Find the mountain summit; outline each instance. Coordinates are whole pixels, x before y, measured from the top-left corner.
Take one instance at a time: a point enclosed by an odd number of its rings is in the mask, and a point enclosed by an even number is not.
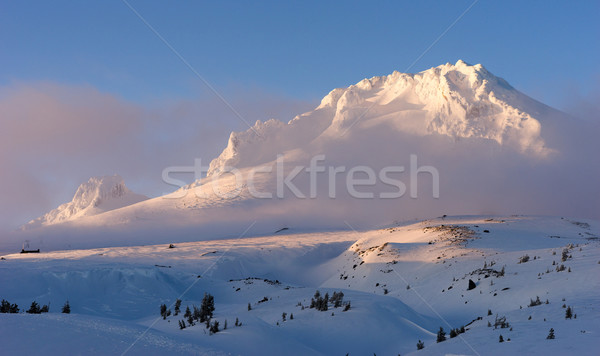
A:
[[[296,117],[286,124],[276,120],[259,121],[251,128],[244,132],[232,133],[225,149],[210,165],[209,176],[222,171],[225,166],[248,167],[273,159],[275,154],[304,146],[316,138],[325,136],[330,138],[348,135],[362,127],[386,125],[394,131],[420,136],[443,135],[456,140],[469,138],[491,140],[528,156],[545,157],[551,152],[541,135],[541,118],[550,114],[557,115],[557,111],[534,100],[513,88],[504,79],[494,76],[480,64],[470,65],[460,59],[456,64],[447,63],[416,74],[395,72],[386,76],[378,76],[363,80],[346,88],[336,88],[324,97],[316,109]]]
[[[111,176],[93,177],[79,186],[71,202],[66,203],[38,218],[31,221],[22,228],[26,229],[46,225],[50,225],[73,220],[82,217],[96,215],[108,211],[120,208],[146,200],[148,197],[134,193],[127,188],[122,177],[118,175]]]

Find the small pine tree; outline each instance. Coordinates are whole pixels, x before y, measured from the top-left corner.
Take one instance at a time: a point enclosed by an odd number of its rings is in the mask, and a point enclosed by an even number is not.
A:
[[[214,298],[212,295],[205,293],[204,298],[203,298],[200,310],[200,321],[203,322],[207,320],[209,320],[213,317],[213,313],[215,309],[214,304]]]
[[[9,313],[10,309],[10,302],[4,299],[2,299],[2,300],[0,303],[0,313]]]
[[[182,301],[180,299],[176,299],[176,301],[174,309],[174,315],[176,316],[180,313],[180,309]]]
[[[450,338],[453,338],[457,336],[457,333],[455,329],[451,329],[450,334],[449,333]]]
[[[565,319],[571,319],[573,315],[572,310],[571,306],[567,307],[565,314]]]
[[[441,326],[437,334],[437,340],[436,338],[437,343],[442,342],[446,340],[446,334],[442,327]]]
[[[227,329],[227,320],[224,321],[223,330],[225,330]]]
[[[290,316],[290,320],[293,320],[294,318],[293,313],[291,313]]]
[[[183,319],[179,321],[179,327],[181,330],[186,328],[185,322]]]
[[[488,316],[492,315],[492,313],[491,309],[488,309],[488,313],[487,314]]]
[[[30,307],[26,312],[30,314],[40,314],[41,312],[41,310],[38,303],[35,301],[33,301]]]
[[[424,342],[420,340],[419,340],[417,344],[417,350],[420,350],[424,348]]]
[[[283,312],[282,315],[282,321],[286,322],[284,321],[286,321],[287,313]]]
[[[163,320],[166,319],[167,315],[167,308],[166,304],[161,304],[160,307],[160,314],[163,318]]]
[[[247,308],[248,311],[251,311],[252,309],[251,305],[252,304],[248,303]]]
[[[504,342],[503,336],[501,334],[499,337],[499,341],[500,343]]]
[[[240,325],[239,320],[236,316],[235,324],[234,324],[236,327]]]
[[[69,314],[71,310],[70,309],[70,305],[68,299],[63,306],[62,309],[62,313],[66,313]]]
[[[186,310],[184,316],[186,318],[190,318],[192,315],[191,311],[188,305],[186,308]]]
[[[43,305],[40,310],[40,313],[48,313],[49,311],[49,304],[47,305]]]
[[[548,335],[546,339],[555,339],[554,330],[555,329],[551,328]]]
[[[219,323],[216,319],[210,326],[209,330],[211,334],[214,334],[219,332]]]

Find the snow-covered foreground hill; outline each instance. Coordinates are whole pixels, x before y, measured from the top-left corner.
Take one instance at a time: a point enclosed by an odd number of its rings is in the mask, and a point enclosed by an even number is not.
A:
[[[439,218],[377,230],[304,233],[286,230],[259,237],[242,237],[165,245],[118,247],[6,255],[0,261],[0,297],[26,310],[33,300],[50,306],[49,314],[0,314],[0,333],[3,337],[1,354],[136,354],[331,355],[408,355],[495,355],[520,354],[595,355],[600,341],[600,244],[600,221],[521,216],[467,216]],[[159,317],[159,305],[166,304],[172,311],[177,298],[182,299],[182,314],[186,306],[199,305],[206,292],[215,297],[214,319],[220,322],[221,332],[211,335],[202,323],[179,330],[183,315]],[[343,291],[343,302],[350,302],[349,310],[329,304],[326,312],[309,307],[317,289],[323,295]],[[443,326],[448,340],[436,344],[436,334]],[[68,298],[72,314],[60,314],[60,308]],[[464,326],[466,331],[450,339],[450,330]],[[572,307],[574,317],[565,320],[566,307]],[[509,327],[492,326],[505,317]],[[417,351],[417,341],[423,340],[425,348]],[[545,339],[553,327],[555,340]],[[541,305],[528,306],[539,297]],[[476,287],[468,291],[470,279]],[[235,326],[236,317],[242,326]]]

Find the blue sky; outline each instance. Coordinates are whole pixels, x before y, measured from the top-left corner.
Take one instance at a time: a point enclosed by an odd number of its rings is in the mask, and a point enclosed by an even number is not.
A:
[[[186,2],[129,0],[132,7],[207,81],[250,123],[275,117],[284,121],[315,107],[330,90],[354,84],[364,78],[399,71],[417,72],[460,59],[472,64],[479,63],[533,98],[560,109],[597,113],[600,84],[600,2],[516,1],[403,1],[259,1],[195,1]],[[197,157],[207,163],[224,149],[230,132],[248,129],[166,45],[134,13],[123,1],[23,1],[0,1],[0,197],[0,228],[13,228],[71,199],[78,185],[90,177],[119,173],[133,190],[156,197],[171,188],[162,182],[161,173],[166,166],[192,164]]]
[[[352,84],[365,77],[388,74],[395,70],[404,71],[474,1],[401,1],[359,2],[262,1],[255,4],[246,1],[198,2],[133,1],[129,3],[208,81],[225,94],[232,90],[262,90],[305,100],[317,100],[333,88]],[[18,81],[48,81],[72,84],[85,84],[127,99],[145,103],[163,99],[192,98],[205,90],[203,83],[120,1],[13,1],[0,4],[0,84],[5,85]],[[494,73],[505,78],[514,86],[537,99],[557,107],[564,105],[565,86],[584,95],[596,88],[599,77],[600,3],[593,1],[576,2],[520,1],[496,2],[481,0],[427,53],[409,71],[415,72],[459,59],[472,63],[481,63]]]

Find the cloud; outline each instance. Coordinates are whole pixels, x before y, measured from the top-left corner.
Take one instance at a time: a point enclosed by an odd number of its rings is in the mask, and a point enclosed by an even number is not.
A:
[[[74,86],[48,82],[32,83],[16,83],[0,88],[0,198],[0,229],[12,229],[71,199],[78,185],[90,177],[117,173],[123,176],[128,186],[139,193],[156,196],[173,189],[161,181],[162,168],[172,165],[192,164],[195,157],[208,162],[223,149],[232,130],[244,130],[246,125],[213,95],[200,94],[195,99],[162,101],[146,105],[130,102],[110,93],[102,92],[91,86]],[[309,109],[314,103],[290,99],[258,90],[239,90],[228,96],[232,104],[248,122],[271,117],[288,120],[298,113]]]

